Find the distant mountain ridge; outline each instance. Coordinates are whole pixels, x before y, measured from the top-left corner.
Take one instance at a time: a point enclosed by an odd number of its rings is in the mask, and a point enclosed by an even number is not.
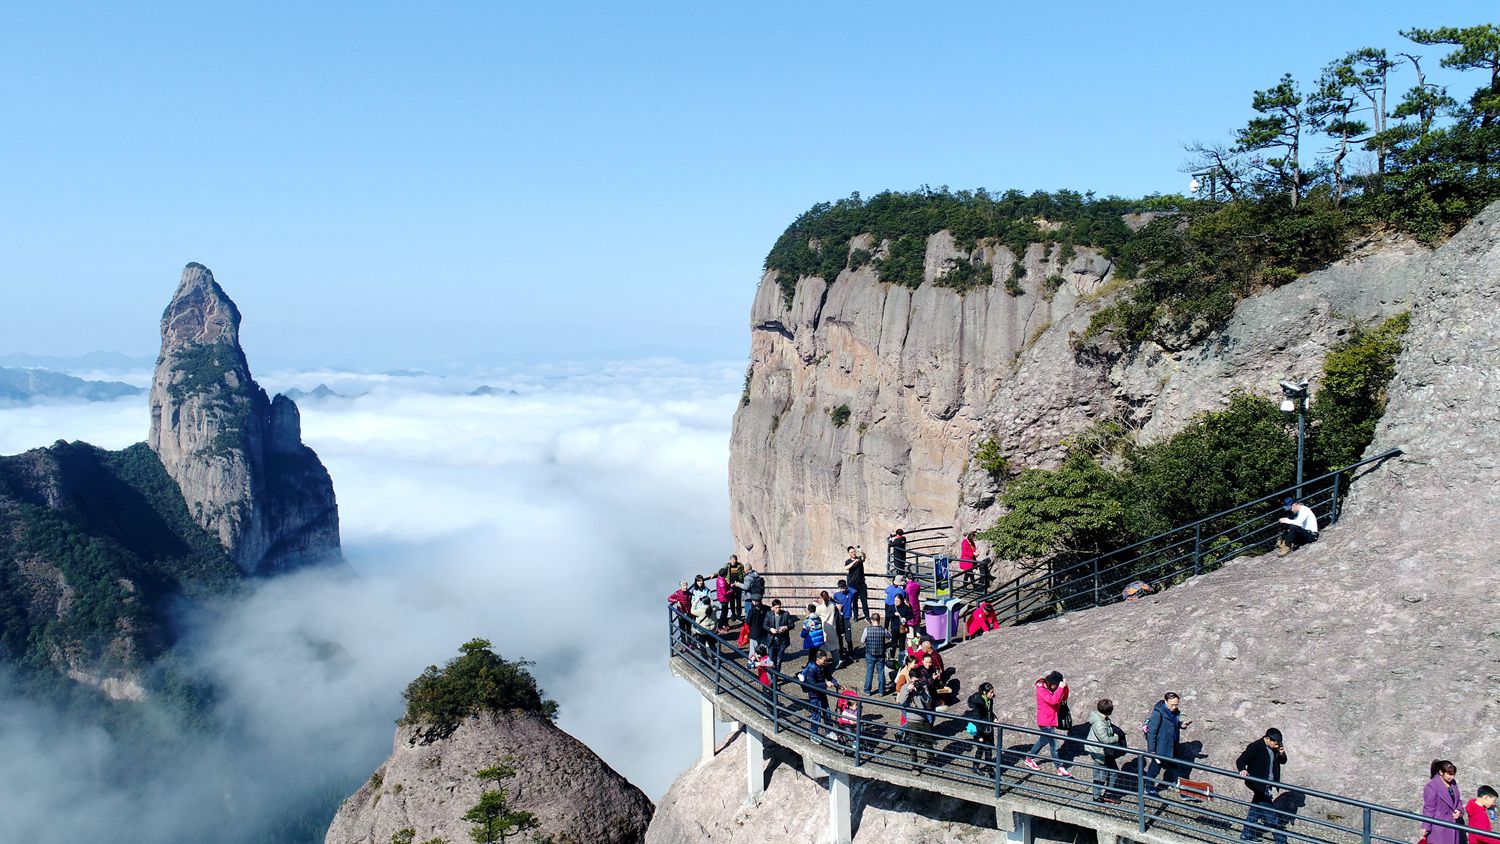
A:
[[[16,368],[0,367],[0,402],[29,402],[41,399],[66,399],[88,401],[104,401],[144,393],[144,389],[121,381],[97,381],[81,379],[64,373],[38,368]]]
[[[0,660],[39,677],[65,678],[119,699],[138,700],[150,696],[156,673],[154,663],[173,643],[171,607],[181,600],[232,590],[241,579],[339,559],[338,513],[330,476],[315,453],[300,442],[300,418],[294,401],[282,395],[271,400],[253,379],[238,340],[239,312],[205,267],[189,263],[162,320],[162,349],[152,386],[150,442],[111,452],[82,442],[56,444],[0,458]]]

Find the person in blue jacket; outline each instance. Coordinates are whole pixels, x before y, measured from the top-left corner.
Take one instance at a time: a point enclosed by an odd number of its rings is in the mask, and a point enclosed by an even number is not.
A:
[[[1182,720],[1179,710],[1180,696],[1175,692],[1168,691],[1154,707],[1146,726],[1147,751],[1169,759],[1177,759],[1181,732],[1192,723]],[[1154,780],[1160,773],[1160,782],[1148,783],[1148,787],[1154,785],[1157,792],[1173,787],[1179,776],[1178,765],[1174,762],[1162,762],[1153,758],[1146,771],[1147,781]]]
[[[833,601],[839,605],[838,629],[837,633],[840,640],[844,666],[853,664],[852,656],[854,649],[852,638],[855,592],[842,578],[837,584],[837,588],[832,597]]]

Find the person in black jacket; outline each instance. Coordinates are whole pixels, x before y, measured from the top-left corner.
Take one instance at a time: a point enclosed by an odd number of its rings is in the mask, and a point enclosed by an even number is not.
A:
[[[1236,768],[1242,776],[1279,783],[1281,768],[1287,761],[1282,733],[1277,728],[1269,728],[1262,738],[1250,743],[1236,761]],[[1273,806],[1272,787],[1266,783],[1246,780],[1245,785],[1253,794],[1246,823],[1241,834],[1241,841],[1259,840],[1262,831],[1256,824],[1273,829],[1273,844],[1286,844],[1286,837],[1281,831],[1283,824],[1280,814]]]
[[[995,720],[994,703],[995,692],[993,684],[984,681],[979,686],[977,691],[967,698],[968,707],[967,716],[978,720],[982,723],[970,722],[966,725],[966,730],[974,741],[979,743],[976,749],[976,758],[973,764],[974,770],[981,774],[985,773],[984,763],[994,758],[993,751],[994,731],[990,723]]]
[[[769,652],[777,671],[781,670],[785,654],[790,642],[790,630],[796,623],[791,614],[783,611],[780,600],[772,600],[770,611],[766,614],[762,623],[762,629],[765,636],[764,642],[768,645]]]

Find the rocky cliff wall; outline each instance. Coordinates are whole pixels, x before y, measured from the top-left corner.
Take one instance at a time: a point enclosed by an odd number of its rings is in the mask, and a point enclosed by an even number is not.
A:
[[[197,523],[214,535],[244,572],[268,573],[338,557],[338,512],[331,479],[314,452],[301,443],[299,413],[293,400],[279,395],[272,401],[253,379],[238,339],[240,313],[206,267],[192,262],[186,266],[179,285],[161,320],[162,346],[150,393],[151,421],[148,442],[180,489]]]
[[[1500,614],[1494,611],[1495,548],[1500,538],[1494,514],[1500,501],[1500,209],[1496,204],[1439,250],[1418,282],[1409,329],[1371,454],[1398,446],[1407,454],[1358,480],[1342,520],[1317,543],[1286,557],[1243,559],[1144,601],[1082,612],[992,635],[954,649],[947,662],[972,682],[989,679],[1001,690],[999,713],[1007,720],[1029,718],[1032,679],[1055,667],[1070,677],[1077,701],[1114,698],[1125,720],[1140,719],[1165,689],[1178,689],[1195,727],[1186,738],[1203,742],[1209,763],[1228,768],[1239,749],[1270,725],[1283,729],[1293,750],[1285,779],[1417,810],[1430,759],[1453,758],[1468,788],[1500,779]]]
[[[415,842],[440,837],[449,842],[469,841],[472,826],[461,818],[489,785],[473,776],[477,771],[503,763],[513,766],[517,775],[501,782],[511,809],[533,812],[540,823],[538,834],[549,841],[618,844],[641,841],[654,810],[650,800],[581,743],[537,713],[472,715],[448,737],[430,743],[421,741],[417,727],[399,728],[391,757],[341,806],[326,835],[326,844],[389,844],[394,834],[408,828],[415,830]]]
[[[1429,253],[1398,237],[1362,244],[1349,259],[1241,303],[1228,325],[1195,345],[1174,349],[1152,343],[1114,362],[1084,360],[1075,355],[1069,341],[1118,290],[1110,261],[1083,247],[1068,262],[1035,243],[1021,256],[1026,268],[1015,296],[1005,286],[1014,260],[1007,249],[981,245],[973,257],[992,261],[993,283],[964,293],[935,285],[938,269],[969,257],[942,231],[927,242],[926,283],[916,289],[880,283],[871,268],[847,270],[830,284],[814,277],[802,279],[788,308],[773,272],[762,278],[751,311],[751,357],[745,401],[734,417],[730,464],[731,522],[737,545],[753,561],[767,568],[827,569],[850,543],[879,550],[890,529],[926,525],[989,526],[997,483],[971,460],[980,443],[993,437],[1013,469],[1056,465],[1063,440],[1103,418],[1127,421],[1147,440],[1177,430],[1195,413],[1219,407],[1235,389],[1268,394],[1288,375],[1316,375],[1328,350],[1355,322],[1384,318],[1404,309]],[[838,425],[831,412],[844,404],[850,411],[846,424]]]

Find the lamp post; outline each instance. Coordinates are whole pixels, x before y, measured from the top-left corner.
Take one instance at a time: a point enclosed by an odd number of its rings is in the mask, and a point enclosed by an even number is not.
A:
[[[1288,413],[1297,412],[1297,448],[1295,497],[1300,500],[1302,496],[1302,490],[1307,403],[1309,392],[1309,381],[1305,378],[1300,380],[1286,379],[1281,381],[1280,385],[1284,397],[1280,405],[1282,411]]]

